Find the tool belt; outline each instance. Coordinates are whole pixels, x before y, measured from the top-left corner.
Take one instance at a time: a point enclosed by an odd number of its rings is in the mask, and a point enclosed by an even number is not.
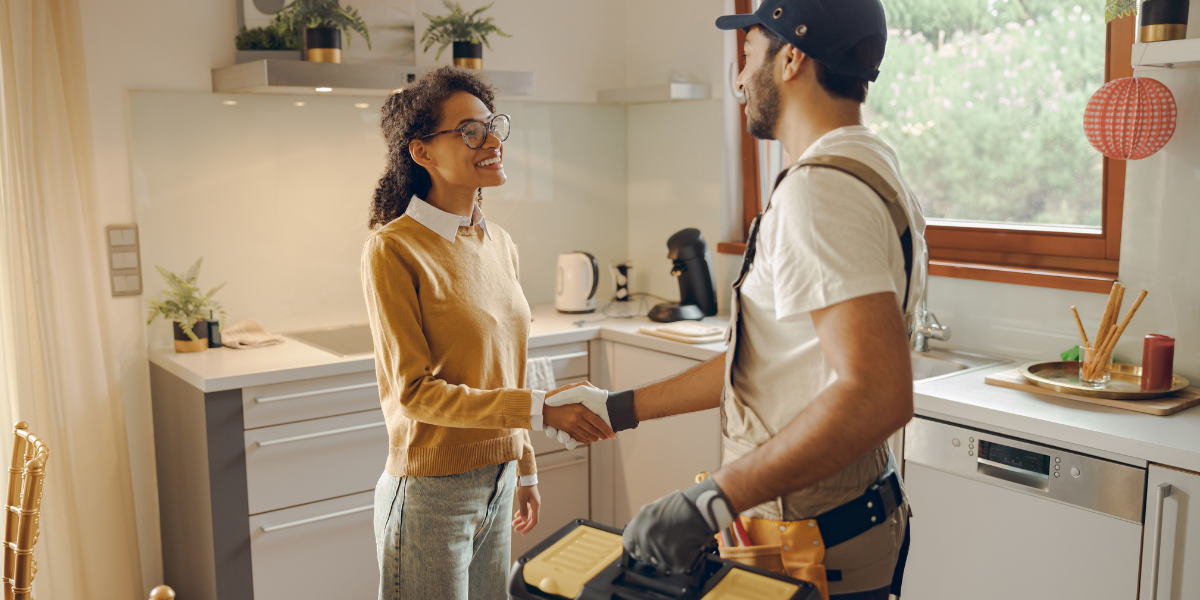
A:
[[[840,571],[828,571],[824,564],[826,550],[862,534],[870,529],[887,521],[903,501],[899,478],[894,470],[889,470],[868,487],[863,495],[811,519],[796,521],[777,521],[743,516],[739,518],[754,546],[724,547],[719,548],[720,557],[814,584],[825,599],[829,598],[828,581],[840,581]],[[901,547],[892,584],[892,593],[898,596],[909,544],[909,534],[906,527],[905,539]]]

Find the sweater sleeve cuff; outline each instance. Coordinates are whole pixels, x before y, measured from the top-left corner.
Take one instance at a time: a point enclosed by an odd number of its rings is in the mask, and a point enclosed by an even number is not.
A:
[[[531,429],[531,416],[532,394],[531,390],[510,389],[505,391],[503,410],[505,427],[517,429]]]
[[[531,476],[535,476],[534,483],[529,485],[537,485],[536,477],[537,469],[534,452],[529,447],[519,460],[517,465],[518,477],[522,479]],[[528,484],[521,483],[522,487]]]
[[[629,389],[616,392],[610,392],[607,401],[607,406],[612,427],[614,431],[620,431],[638,428],[639,422],[634,415],[634,390]]]

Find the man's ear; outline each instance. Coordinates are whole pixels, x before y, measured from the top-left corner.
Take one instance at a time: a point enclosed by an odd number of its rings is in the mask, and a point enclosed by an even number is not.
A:
[[[408,146],[409,152],[415,162],[419,165],[427,169],[431,168],[436,163],[429,152],[428,145],[422,140],[415,139],[410,141]]]
[[[801,51],[794,46],[787,44],[781,50],[782,55],[776,58],[776,62],[781,65],[781,80],[785,82],[790,81],[798,77],[802,69],[806,66],[804,63],[811,60]]]

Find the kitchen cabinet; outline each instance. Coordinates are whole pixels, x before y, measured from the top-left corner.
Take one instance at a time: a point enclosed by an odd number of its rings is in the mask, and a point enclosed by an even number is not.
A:
[[[541,511],[538,525],[526,536],[513,532],[511,551],[513,561],[572,520],[589,517],[590,490],[589,485],[589,449],[585,446],[574,450],[549,453],[538,457],[539,492],[542,499]],[[500,519],[497,524],[509,525],[508,519]]]
[[[377,593],[378,575],[371,515],[373,491],[388,453],[388,444],[373,370],[206,393],[152,363],[151,384],[165,580],[182,597],[206,600],[284,598],[296,600],[336,597],[368,597]],[[297,573],[326,574],[318,577],[296,577]]]
[[[613,487],[614,519],[618,526],[624,526],[642,506],[678,489],[690,487],[699,471],[713,472],[720,467],[722,450],[719,408],[640,423],[637,429],[620,432],[614,444],[615,462]],[[660,380],[697,365],[700,361],[618,343],[611,343],[610,389],[618,390],[636,387]]]
[[[1152,464],[1149,469],[1146,492],[1145,517],[1142,557],[1140,600],[1180,600],[1200,598],[1200,474]],[[1153,566],[1156,553],[1158,558],[1158,570],[1154,572]],[[1151,593],[1156,584],[1156,593]]]

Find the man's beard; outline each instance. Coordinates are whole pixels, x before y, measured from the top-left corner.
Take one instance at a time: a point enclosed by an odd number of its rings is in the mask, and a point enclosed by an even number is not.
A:
[[[747,91],[748,108],[754,109],[746,111],[748,134],[757,139],[776,139],[775,132],[779,117],[779,91],[773,80],[773,61],[764,63],[755,73],[750,80],[752,84]]]

